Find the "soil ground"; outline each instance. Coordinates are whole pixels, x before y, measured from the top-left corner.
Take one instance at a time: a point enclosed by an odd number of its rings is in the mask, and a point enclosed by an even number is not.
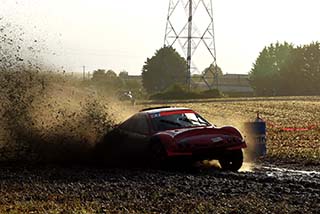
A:
[[[175,102],[169,105],[190,107],[197,111],[211,122],[219,126],[227,124],[234,125],[243,130],[243,122],[255,120],[257,110],[267,123],[267,155],[256,160],[255,164],[246,162],[242,169],[236,173],[223,171],[218,168],[200,168],[190,171],[174,169],[122,168],[114,169],[90,165],[48,165],[13,163],[3,162],[0,166],[0,213],[319,213],[320,205],[320,97],[304,97],[303,98],[243,99],[206,100],[181,103]],[[146,103],[136,105],[136,109],[163,104]],[[306,130],[298,130],[301,128],[309,128]]]

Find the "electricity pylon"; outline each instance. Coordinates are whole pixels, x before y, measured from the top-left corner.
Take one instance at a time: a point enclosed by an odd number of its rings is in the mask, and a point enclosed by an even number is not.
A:
[[[166,28],[165,32],[164,45],[173,47],[180,51],[176,48],[178,47],[185,57],[187,61],[187,74],[186,84],[191,88],[191,78],[193,74],[199,74],[209,89],[218,88],[216,57],[215,37],[214,30],[212,0],[169,0],[169,5]],[[199,54],[203,55],[205,51],[208,56],[207,66],[215,69],[206,69],[201,71],[197,68],[195,55]],[[211,75],[212,81],[207,77]],[[200,23],[201,27],[196,27]]]

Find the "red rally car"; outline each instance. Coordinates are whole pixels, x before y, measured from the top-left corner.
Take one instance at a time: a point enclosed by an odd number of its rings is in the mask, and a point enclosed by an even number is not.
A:
[[[231,126],[217,127],[211,124],[197,113],[188,108],[162,107],[144,109],[134,115],[119,125],[105,136],[103,140],[97,144],[96,148],[99,155],[106,161],[125,161],[129,163],[136,160],[147,162],[160,164],[174,158],[180,158],[187,157],[195,161],[218,159],[222,168],[228,170],[237,171],[242,166],[243,158],[242,148],[246,148],[246,144],[239,130]]]

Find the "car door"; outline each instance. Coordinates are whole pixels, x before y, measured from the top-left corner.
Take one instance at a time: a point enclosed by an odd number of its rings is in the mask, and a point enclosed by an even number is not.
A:
[[[128,158],[132,158],[136,160],[141,159],[142,159],[146,156],[148,146],[149,138],[149,127],[147,122],[147,118],[145,114],[137,114],[132,118],[127,130],[125,132],[126,137],[125,140],[126,154]]]
[[[134,136],[133,137],[132,131],[132,127],[134,127],[135,126],[136,116],[134,115],[119,126],[119,127],[116,131],[115,135],[117,140],[114,142],[115,146],[114,147],[113,152],[115,152],[118,158],[124,158],[128,157],[131,153],[130,145],[129,143]]]

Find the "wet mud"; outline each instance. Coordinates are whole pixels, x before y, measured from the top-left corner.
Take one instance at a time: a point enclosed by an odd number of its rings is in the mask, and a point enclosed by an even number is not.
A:
[[[296,171],[288,171],[270,167],[270,168],[261,167],[248,171],[235,173],[222,171],[218,169],[210,169],[194,172],[148,169],[130,169],[108,168],[92,166],[75,166],[63,167],[54,165],[48,166],[8,166],[1,166],[0,183],[0,212],[11,212],[15,211],[26,212],[78,212],[105,213],[226,213],[317,213],[320,208],[320,174],[313,172],[307,173]]]

